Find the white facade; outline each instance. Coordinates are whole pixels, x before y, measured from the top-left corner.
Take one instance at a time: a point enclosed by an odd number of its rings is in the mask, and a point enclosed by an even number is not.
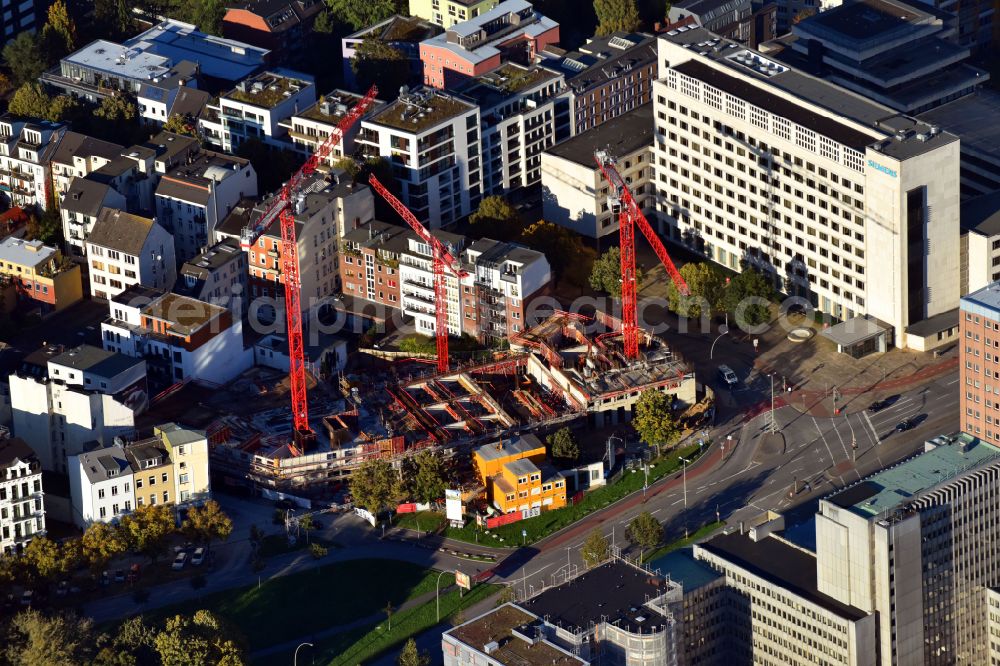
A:
[[[740,270],[742,261],[770,273],[783,292],[808,298],[821,311],[845,320],[858,315],[872,315],[894,328],[896,345],[904,346],[908,326],[957,307],[959,292],[959,142],[956,137],[919,123],[834,86],[811,78],[696,28],[659,38],[660,79],[654,86],[656,183],[661,232],[731,269]]]
[[[361,131],[356,140],[366,155],[387,158],[393,165],[395,174],[402,191],[401,199],[416,217],[433,229],[449,225],[474,211],[482,197],[482,171],[479,108],[460,99],[429,91],[408,93],[375,114],[361,121]]]
[[[290,118],[279,123],[288,131],[288,136],[295,150],[301,153],[303,160],[311,156],[330,135],[345,115],[352,109],[363,96],[342,90],[336,90],[321,97],[315,105],[302,109]],[[332,167],[338,160],[355,152],[355,139],[360,129],[360,123],[356,122],[350,126],[330,152],[325,164]],[[374,99],[363,117],[370,115],[381,107],[385,103]]]
[[[49,161],[56,147],[66,132],[66,126],[46,121],[38,122],[27,122],[6,114],[0,118],[0,193],[5,194],[12,206],[37,206],[43,210],[48,207],[51,181]]]
[[[63,195],[60,206],[60,213],[63,225],[63,233],[68,256],[80,258],[85,257],[86,241],[103,208],[127,209],[126,198],[113,188],[108,185],[84,178],[74,178],[68,189]]]
[[[133,285],[168,290],[172,288],[176,279],[176,265],[172,235],[154,221],[129,215],[115,209],[104,209],[87,242],[89,265],[90,293],[96,298],[109,299]],[[127,244],[121,243],[114,236],[118,233],[117,228],[126,224],[126,219],[135,240]],[[102,229],[99,234],[95,229]]]
[[[0,440],[0,531],[0,551],[4,554],[21,551],[35,535],[44,535],[46,531],[45,512],[41,467],[35,455],[23,440],[15,438]]]
[[[73,523],[82,529],[96,522],[108,523],[115,522],[135,507],[135,496],[133,484],[133,472],[121,446],[114,445],[72,456],[69,460],[69,476]]]

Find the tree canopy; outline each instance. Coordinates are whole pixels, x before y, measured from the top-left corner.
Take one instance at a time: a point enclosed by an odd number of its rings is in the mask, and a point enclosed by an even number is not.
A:
[[[349,26],[354,30],[369,26],[384,20],[397,13],[405,15],[409,14],[408,4],[407,0],[326,0],[328,8],[334,19]]]
[[[136,508],[132,513],[125,516],[121,519],[119,526],[122,536],[131,549],[148,557],[155,563],[158,558],[166,552],[168,537],[174,533],[175,527],[171,508],[165,505],[149,505]]]
[[[18,614],[11,620],[5,652],[6,663],[16,666],[75,666],[89,662],[92,653],[93,637],[93,627],[90,619],[62,613],[43,614],[37,610],[29,609]]]
[[[642,552],[652,548],[659,544],[662,539],[663,533],[663,527],[650,512],[644,511],[629,523],[627,530],[627,535],[630,540],[634,544],[640,548],[640,560]]]
[[[517,237],[523,229],[519,213],[504,197],[493,195],[482,199],[476,211],[470,215],[469,222],[489,237],[501,240],[509,240]]]
[[[397,659],[398,666],[428,666],[431,662],[430,657],[425,653],[420,652],[413,638],[409,638],[406,642]]]
[[[678,425],[670,407],[670,400],[668,396],[655,389],[646,389],[642,393],[634,406],[632,425],[643,441],[652,446],[662,447],[670,443],[678,431]]]
[[[215,540],[224,541],[228,539],[233,529],[233,522],[222,510],[218,503],[213,500],[208,500],[202,507],[194,506],[188,509],[186,518],[181,529],[193,540],[210,545]]]
[[[636,0],[594,0],[594,7],[598,20],[598,24],[596,32],[597,36],[605,36],[619,31],[632,32],[640,27],[640,16]]]
[[[66,53],[74,51],[77,47],[77,31],[75,23],[69,14],[65,0],[56,0],[48,7],[47,22],[43,28],[43,37],[47,37],[46,32],[60,39],[61,52]]]
[[[576,461],[580,455],[580,449],[572,430],[568,427],[564,427],[547,436],[546,441],[549,444],[552,457],[562,459],[568,461]]]
[[[748,266],[738,275],[733,278],[726,289],[723,303],[726,311],[733,315],[737,324],[745,329],[755,327],[767,322],[770,318],[770,310],[768,305],[758,299],[769,302],[773,300],[775,293],[773,285],[767,276],[755,269]]]
[[[622,285],[621,258],[620,248],[612,247],[603,253],[599,258],[594,261],[589,278],[589,283],[592,288],[607,293],[614,298],[620,298]],[[636,279],[637,287],[642,281],[644,274],[641,268],[636,266]]]
[[[54,98],[48,95],[42,85],[36,82],[30,82],[24,84],[16,90],[9,103],[8,110],[12,114],[27,118],[33,118],[50,120],[56,122],[64,120],[79,108],[79,103],[73,98],[67,95],[60,95]]]
[[[94,111],[95,116],[111,122],[132,121],[138,118],[138,108],[135,100],[131,95],[121,92],[116,92],[104,98],[99,105]]]
[[[431,451],[423,450],[413,458],[413,476],[410,484],[413,492],[413,499],[423,503],[429,503],[443,498],[445,487],[445,471],[441,457]]]
[[[13,39],[7,42],[2,51],[3,61],[12,74],[16,84],[21,85],[34,81],[44,72],[46,65],[46,58],[36,36],[29,32],[21,32]]]
[[[197,138],[198,134],[196,124],[189,119],[179,114],[171,114],[165,123],[163,129],[170,132],[177,134],[189,136]]]
[[[670,309],[684,316],[695,318],[712,315],[712,311],[723,310],[725,293],[727,288],[725,275],[714,265],[708,262],[687,263],[678,270],[689,288],[689,295],[685,297],[681,295],[675,283],[671,280],[668,284],[668,305]],[[708,312],[704,309],[708,304]]]
[[[387,461],[375,459],[365,461],[355,472],[351,479],[350,486],[354,504],[363,507],[375,515],[390,506],[399,496],[399,482],[396,472]]]
[[[566,278],[575,283],[582,283],[590,272],[596,252],[584,245],[580,236],[572,231],[552,223],[541,220],[526,228],[519,239],[522,243],[546,255],[553,272],[558,279]]]
[[[111,36],[121,37],[127,34],[130,30],[132,23],[132,10],[135,4],[135,0],[94,0],[94,14],[95,22],[111,32]]]
[[[609,545],[608,541],[599,529],[594,529],[587,537],[581,547],[580,553],[586,567],[593,567],[608,558],[609,554]]]

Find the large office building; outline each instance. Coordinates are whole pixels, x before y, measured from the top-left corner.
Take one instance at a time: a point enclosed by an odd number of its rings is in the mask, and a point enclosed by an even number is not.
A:
[[[781,291],[806,298],[819,310],[844,320],[866,315],[900,347],[927,349],[943,342],[942,331],[954,327],[954,321],[936,317],[957,310],[959,295],[959,138],[797,70],[699,28],[671,30],[659,40],[660,80],[654,85],[656,185],[662,233],[728,268],[739,270],[748,264],[770,274]]]
[[[1000,349],[995,345],[1000,345],[1000,282],[994,282],[962,297],[960,306],[959,323],[961,422],[964,431],[992,442],[1000,442]]]

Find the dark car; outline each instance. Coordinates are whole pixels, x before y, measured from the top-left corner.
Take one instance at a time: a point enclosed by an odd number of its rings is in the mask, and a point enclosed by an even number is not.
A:
[[[908,430],[914,427],[914,423],[908,419],[904,419],[903,421],[899,422],[896,426],[895,430],[898,432],[903,432]]]
[[[868,411],[874,413],[878,412],[885,408],[887,403],[881,400],[877,400],[872,402],[868,408]]]

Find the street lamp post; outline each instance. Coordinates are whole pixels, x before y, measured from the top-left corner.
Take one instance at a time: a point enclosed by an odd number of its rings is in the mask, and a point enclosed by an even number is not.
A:
[[[644,474],[644,478],[643,495],[645,498],[648,485],[648,463],[644,463],[643,468]]]
[[[299,650],[302,646],[314,647],[312,643],[307,642],[303,642],[296,647],[293,658],[293,666],[297,666],[297,657]]]
[[[684,507],[687,507],[686,477],[686,466],[690,461],[682,457],[678,457],[682,463],[683,492],[683,497]]]
[[[715,344],[724,336],[729,332],[728,325],[728,312],[726,316],[727,323],[719,327],[719,335],[715,339],[712,344],[710,350],[710,361],[713,357]]]
[[[441,571],[438,576],[436,580],[435,594],[436,602],[436,609],[437,621],[440,622],[440,612],[439,589],[439,584],[441,576],[448,571]]]

